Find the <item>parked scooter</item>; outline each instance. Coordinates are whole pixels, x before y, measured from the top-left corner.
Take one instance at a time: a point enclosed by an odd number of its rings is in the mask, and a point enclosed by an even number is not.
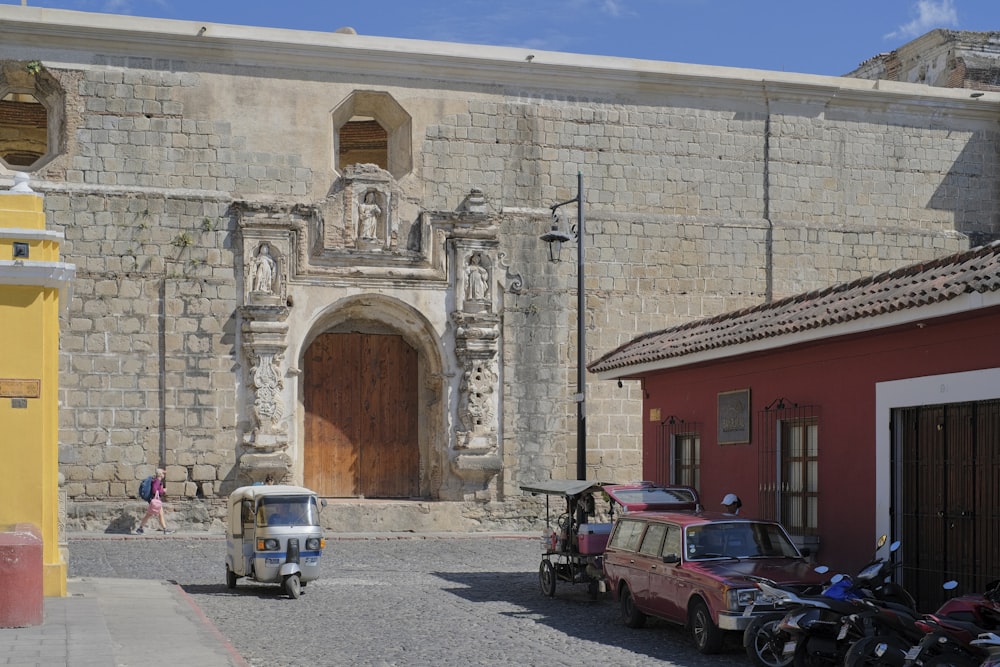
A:
[[[868,602],[869,610],[862,614],[875,631],[852,645],[846,654],[844,662],[845,667],[859,667],[863,665],[881,665],[887,667],[902,667],[906,659],[907,652],[924,638],[928,631],[926,626],[920,623],[926,616],[913,610],[905,609],[901,610],[890,606],[881,606]],[[950,600],[938,610],[938,614],[961,613],[962,608],[959,601]],[[944,584],[945,590],[952,590],[957,586],[957,582],[949,581]]]
[[[1000,667],[1000,635],[993,632],[979,634],[979,637],[971,642],[972,645],[985,651],[989,654],[987,658],[979,667]]]
[[[861,665],[883,665],[891,667],[901,667],[905,665],[961,665],[978,666],[986,655],[985,650],[971,644],[983,630],[995,629],[1000,621],[1000,588],[994,581],[983,595],[976,594],[959,596],[948,600],[933,614],[909,617],[905,614],[895,614],[890,610],[880,610],[873,612],[878,618],[879,634],[858,641],[849,650],[844,661],[845,667],[857,667]],[[952,580],[943,586],[952,591],[958,584]]]
[[[804,595],[799,592],[783,590],[766,581],[757,581],[765,599],[778,600],[786,611],[762,617],[750,625],[744,633],[744,646],[750,659],[759,667],[783,667],[790,665],[839,665],[851,644],[874,631],[854,621],[856,614],[866,608],[859,601],[869,599],[898,606],[902,609],[913,608],[915,603],[909,593],[888,578],[895,566],[893,555],[901,545],[895,541],[890,547],[889,558],[878,557],[878,551],[887,543],[884,535],[877,540],[874,559],[853,578],[845,575],[836,575],[821,594]]]
[[[948,600],[937,613],[928,615],[916,623],[927,632],[923,639],[906,653],[903,665],[924,666],[949,665],[955,667],[978,667],[989,655],[985,648],[972,644],[982,633],[1000,630],[1000,579],[989,583],[983,594],[970,594]]]

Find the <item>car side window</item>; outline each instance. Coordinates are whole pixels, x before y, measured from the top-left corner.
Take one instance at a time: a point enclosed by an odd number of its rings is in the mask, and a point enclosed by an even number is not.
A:
[[[637,551],[645,522],[623,519],[618,522],[610,542],[609,546],[620,549],[632,551]]]
[[[666,530],[666,525],[658,523],[650,523],[647,528],[640,547],[639,552],[644,555],[651,556],[658,556],[660,552],[661,547]]]
[[[675,555],[678,559],[682,556],[681,537],[681,531],[679,526],[671,525],[667,525],[665,538],[663,542],[663,547],[661,552],[661,556]]]

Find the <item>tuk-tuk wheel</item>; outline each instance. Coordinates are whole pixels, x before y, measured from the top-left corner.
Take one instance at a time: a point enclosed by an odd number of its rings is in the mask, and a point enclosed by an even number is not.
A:
[[[228,565],[226,567],[226,578],[227,588],[232,589],[236,588],[238,578]]]
[[[293,574],[286,577],[284,584],[285,584],[285,588],[289,596],[294,599],[298,599],[301,594],[301,581],[298,574]]]
[[[554,597],[556,586],[556,576],[554,568],[551,562],[547,559],[541,561],[539,572],[539,583],[542,594],[549,597]]]

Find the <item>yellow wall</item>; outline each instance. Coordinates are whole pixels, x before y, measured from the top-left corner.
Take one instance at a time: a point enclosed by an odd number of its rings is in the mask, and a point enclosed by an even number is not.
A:
[[[0,192],[0,462],[0,531],[18,522],[37,525],[43,537],[44,596],[66,596],[66,562],[59,549],[58,426],[58,360],[60,281],[65,279],[67,265],[60,264],[58,237],[45,234],[43,199],[40,195]],[[28,258],[19,265],[13,254],[14,242],[28,244]]]

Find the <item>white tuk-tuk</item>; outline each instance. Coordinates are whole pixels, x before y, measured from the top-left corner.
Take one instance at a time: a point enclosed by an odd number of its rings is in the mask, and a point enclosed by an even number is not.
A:
[[[320,558],[325,544],[319,517],[320,503],[316,493],[304,487],[285,485],[257,485],[240,487],[231,493],[228,500],[226,571],[227,588],[234,589],[239,578],[244,577],[262,583],[281,583],[289,596],[298,599],[307,582],[318,578]]]

